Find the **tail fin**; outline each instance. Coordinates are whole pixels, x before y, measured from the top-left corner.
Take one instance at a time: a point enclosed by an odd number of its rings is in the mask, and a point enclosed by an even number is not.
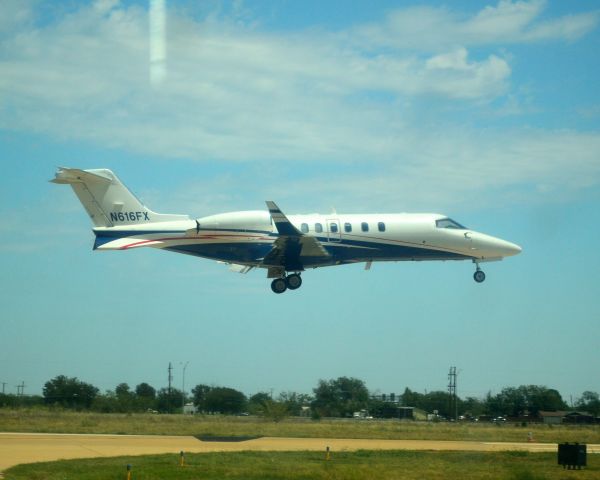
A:
[[[167,215],[154,213],[146,207],[127,189],[113,172],[107,169],[101,169],[85,170],[60,167],[51,182],[59,184],[70,184],[89,215],[95,227],[111,227],[121,225],[133,225],[157,222],[169,222],[189,219],[188,215]]]

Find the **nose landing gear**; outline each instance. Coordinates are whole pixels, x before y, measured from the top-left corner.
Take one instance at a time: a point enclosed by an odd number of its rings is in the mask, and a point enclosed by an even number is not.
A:
[[[280,294],[286,291],[287,289],[294,290],[298,289],[302,284],[302,279],[299,273],[295,273],[287,276],[274,279],[271,284],[271,288],[274,293]]]

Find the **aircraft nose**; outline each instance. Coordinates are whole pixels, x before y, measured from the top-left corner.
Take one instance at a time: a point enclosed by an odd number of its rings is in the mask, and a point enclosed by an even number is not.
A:
[[[502,252],[502,256],[512,256],[521,253],[522,249],[519,245],[503,240],[499,240],[498,243],[499,250]]]
[[[511,247],[513,251],[512,255],[516,255],[522,252],[522,248],[519,245],[515,244],[511,244]]]
[[[473,244],[480,255],[491,258],[505,257],[517,255],[522,251],[521,247],[518,245],[499,238],[483,234],[472,235],[473,240]]]

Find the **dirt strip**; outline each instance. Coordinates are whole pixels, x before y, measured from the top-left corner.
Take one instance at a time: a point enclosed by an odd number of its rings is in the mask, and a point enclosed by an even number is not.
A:
[[[128,456],[169,453],[177,454],[181,451],[196,453],[206,452],[249,451],[325,451],[326,447],[330,447],[331,451],[381,450],[486,451],[504,451],[521,450],[535,452],[557,452],[557,444],[449,441],[396,440],[298,438],[265,437],[241,442],[205,442],[190,436],[115,435],[63,434],[0,433],[0,472],[17,464],[80,458]],[[600,453],[600,445],[587,445],[587,453]]]

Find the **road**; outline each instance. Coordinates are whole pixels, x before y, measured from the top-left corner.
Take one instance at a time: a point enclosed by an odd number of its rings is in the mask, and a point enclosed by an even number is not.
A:
[[[325,452],[327,446],[333,451],[380,450],[429,450],[440,451],[444,450],[467,451],[509,451],[520,450],[536,452],[557,452],[557,444],[488,442],[399,440],[296,438],[265,437],[241,442],[205,442],[190,436],[113,435],[66,434],[0,433],[0,472],[16,464],[81,458],[126,456],[171,453],[177,454],[181,451],[196,453],[223,451],[296,451],[305,450]],[[588,453],[600,453],[600,445],[587,445]]]

